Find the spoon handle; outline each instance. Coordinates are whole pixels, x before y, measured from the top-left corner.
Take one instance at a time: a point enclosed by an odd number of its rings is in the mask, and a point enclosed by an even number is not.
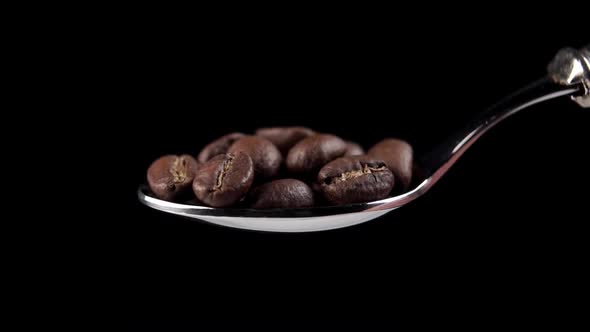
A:
[[[479,114],[464,128],[455,132],[447,139],[437,145],[419,161],[419,166],[430,176],[436,173],[443,173],[482,135],[497,124],[508,117],[530,106],[559,97],[568,96],[584,108],[590,107],[590,44],[579,50],[568,48],[560,50],[549,65],[547,76],[532,83],[500,101]]]

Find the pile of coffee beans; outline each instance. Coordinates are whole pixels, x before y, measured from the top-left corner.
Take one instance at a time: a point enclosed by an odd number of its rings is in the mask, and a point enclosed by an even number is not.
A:
[[[344,140],[334,135],[316,132],[306,127],[275,127],[258,129],[254,135],[231,133],[217,139],[205,146],[196,159],[189,155],[167,155],[153,162],[147,172],[148,183],[153,195],[164,200],[178,201],[196,197],[199,202],[212,207],[224,207],[237,206],[258,209],[291,208],[358,203],[386,198],[393,192],[400,194],[408,189],[412,180],[413,157],[412,147],[400,139],[388,138],[377,143],[366,152],[359,144]]]

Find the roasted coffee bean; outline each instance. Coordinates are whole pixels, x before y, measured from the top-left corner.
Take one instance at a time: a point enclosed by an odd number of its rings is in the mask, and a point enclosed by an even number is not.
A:
[[[313,206],[314,202],[312,190],[308,185],[301,181],[294,179],[280,179],[264,184],[256,188],[252,191],[250,199],[252,207],[258,209],[287,208],[297,208]]]
[[[317,183],[317,175],[316,178],[313,182],[309,182],[308,184],[314,194],[314,202],[316,206],[322,206],[331,205],[331,203],[329,202],[324,198],[322,186],[321,184]]]
[[[230,146],[236,141],[241,138],[245,136],[243,133],[235,133],[227,134],[215,140],[204,147],[198,156],[198,162],[203,163],[218,155],[227,153]]]
[[[156,197],[166,200],[172,200],[182,195],[188,191],[189,192],[198,167],[198,164],[194,158],[189,155],[183,155],[179,156],[173,155],[168,155],[158,159],[152,163],[147,172],[147,178],[150,189]]]
[[[193,190],[198,199],[208,205],[215,207],[225,207],[230,206],[240,201],[250,188],[254,178],[254,172],[253,163],[250,157],[244,153],[238,152],[222,155],[218,155],[199,167],[193,183]]]
[[[288,208],[327,204],[346,204],[374,200],[405,192],[410,186],[414,167],[412,147],[406,142],[396,139],[386,139],[374,145],[366,154],[361,145],[329,134],[319,134],[306,127],[273,127],[257,129],[255,137],[236,132],[221,137],[205,146],[197,158],[201,163],[187,155],[163,157],[153,163],[148,170],[148,183],[155,196],[163,199],[181,201],[186,193],[190,193],[191,182],[194,194],[205,204],[216,207],[231,206],[238,203],[247,195],[248,199],[242,202],[256,208]],[[249,188],[271,180],[276,180],[260,185],[254,191]]]
[[[352,156],[339,158],[329,163],[322,168],[318,175],[318,181],[322,186],[322,190],[325,198],[332,204],[344,204],[357,203],[382,199],[388,196],[394,185],[394,177],[391,171],[387,167],[384,161],[364,156]]]
[[[309,184],[309,185],[313,192],[318,194],[322,194],[322,186],[316,181],[314,181]]]
[[[400,190],[403,191],[407,190],[412,180],[413,158],[413,149],[407,142],[398,139],[388,138],[379,142],[369,149],[368,155],[381,160],[385,161],[388,167],[393,173],[396,178],[397,185]]]
[[[364,148],[363,150],[362,146],[357,143],[349,141],[346,141],[347,147],[347,149],[344,155],[345,156],[351,156],[364,155],[365,153]]]
[[[256,135],[267,139],[273,143],[280,150],[283,155],[286,155],[291,147],[301,140],[314,134],[314,131],[308,128],[304,127],[273,127],[271,128],[261,128],[256,131]]]
[[[266,139],[255,136],[245,136],[238,140],[229,148],[228,153],[244,152],[250,156],[253,162],[255,172],[257,179],[265,179],[273,177],[277,175],[281,166],[282,158],[281,154],[275,145]]]
[[[329,162],[341,156],[346,152],[347,148],[346,142],[336,136],[327,134],[319,134],[308,137],[302,140],[292,147],[287,156],[286,163],[287,169],[291,172],[297,174],[313,173]]]

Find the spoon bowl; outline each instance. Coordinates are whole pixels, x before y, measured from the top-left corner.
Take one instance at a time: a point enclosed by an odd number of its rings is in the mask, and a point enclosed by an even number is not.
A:
[[[307,232],[328,230],[351,226],[374,219],[411,202],[425,193],[441,178],[472,144],[490,129],[503,120],[516,113],[533,105],[556,98],[568,96],[584,108],[590,107],[590,45],[578,50],[567,48],[560,50],[548,67],[548,76],[539,80],[507,97],[483,112],[476,115],[470,123],[449,135],[448,139],[434,146],[429,152],[415,157],[421,169],[413,187],[403,194],[376,201],[348,205],[290,209],[276,209],[262,210],[239,208],[213,208],[199,205],[194,201],[183,203],[168,202],[154,197],[145,184],[138,188],[138,197],[140,202],[152,208],[171,214],[198,219],[218,225],[251,230],[279,232]]]
[[[284,209],[270,209],[266,210],[231,208],[213,208],[200,205],[193,201],[182,204],[165,201],[151,196],[147,186],[141,186],[138,191],[139,200],[145,205],[161,211],[186,217],[199,219],[214,224],[243,229],[278,232],[304,232],[328,230],[351,226],[377,218],[412,201],[427,191],[430,187],[431,179],[426,179],[413,189],[403,194],[376,201],[339,206],[333,206],[306,208]]]

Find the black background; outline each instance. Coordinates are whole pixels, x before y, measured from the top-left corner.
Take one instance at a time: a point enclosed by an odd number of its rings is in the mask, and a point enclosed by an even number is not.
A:
[[[426,322],[453,326],[490,325],[505,326],[560,325],[581,319],[578,302],[587,291],[581,272],[588,261],[582,250],[587,241],[587,178],[590,113],[565,99],[550,102],[514,115],[481,138],[431,191],[418,200],[379,219],[349,228],[317,233],[283,234],[236,230],[167,215],[138,204],[135,192],[152,160],[167,153],[197,153],[204,144],[230,131],[251,132],[259,126],[302,125],[357,141],[367,147],[384,137],[402,137],[422,151],[477,112],[545,73],[545,66],[560,47],[586,44],[582,33],[572,28],[540,30],[533,23],[518,28],[490,29],[490,23],[473,20],[419,30],[416,25],[365,23],[349,28],[328,25],[310,28],[302,21],[288,29],[276,30],[266,26],[226,30],[221,25],[190,35],[173,33],[174,28],[124,35],[113,51],[119,71],[110,93],[118,99],[111,129],[121,153],[125,181],[114,190],[121,195],[122,208],[112,219],[111,233],[119,239],[113,273],[124,298],[115,300],[129,318],[140,319],[169,316],[188,318],[233,317],[270,318],[393,318],[419,325]]]

